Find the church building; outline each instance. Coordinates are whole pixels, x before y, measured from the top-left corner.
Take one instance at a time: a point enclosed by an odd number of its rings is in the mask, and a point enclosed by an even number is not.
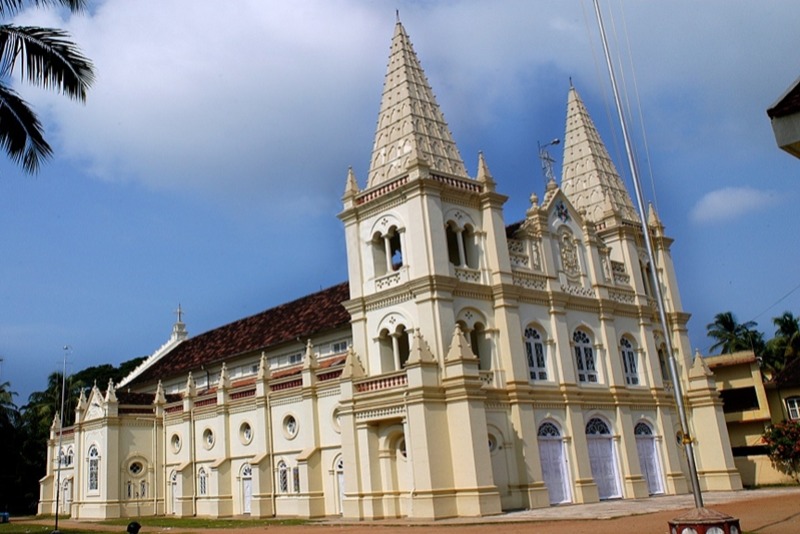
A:
[[[347,172],[340,218],[346,236],[348,281],[190,338],[180,316],[168,341],[120,383],[80,393],[74,426],[61,429],[55,421],[49,441],[47,474],[41,480],[39,514],[65,513],[79,519],[152,516],[254,517],[437,518],[492,515],[506,510],[690,492],[690,482],[664,343],[671,339],[685,395],[702,490],[741,489],[713,376],[701,358],[693,358],[670,249],[672,243],[652,206],[646,220],[656,251],[656,266],[648,262],[638,213],[575,87],[569,87],[561,184],[551,178],[542,199],[533,194],[523,220],[509,224],[503,217],[503,177],[493,178],[484,154],[478,154],[477,176],[470,176],[401,22],[395,27],[366,184]],[[661,330],[649,275],[655,269],[663,286],[670,329]]]

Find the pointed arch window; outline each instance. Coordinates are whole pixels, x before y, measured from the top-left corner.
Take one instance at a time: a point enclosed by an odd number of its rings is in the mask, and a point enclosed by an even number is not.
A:
[[[587,424],[586,429],[586,435],[610,435],[611,433],[609,428],[607,424],[601,419],[595,417],[591,419]]]
[[[286,463],[281,460],[278,464],[278,487],[280,493],[288,493],[289,489],[288,476],[288,468]]]
[[[88,451],[88,491],[99,491],[99,461],[100,457],[98,448],[93,444]]]
[[[199,495],[203,496],[207,495],[207,474],[204,468],[199,469]]]
[[[672,377],[667,354],[666,345],[662,343],[657,350],[660,371],[662,380],[665,388],[672,388]]]
[[[576,365],[579,382],[594,383],[598,383],[598,375],[596,367],[595,356],[594,350],[589,337],[583,330],[576,330],[573,335],[573,342]]]
[[[531,381],[543,380],[547,380],[547,376],[546,361],[543,340],[541,335],[537,329],[533,327],[528,327],[524,331],[526,354],[529,370],[529,376]]]
[[[551,438],[560,438],[560,432],[557,426],[550,422],[545,422],[540,425],[537,435],[540,437]]]
[[[631,342],[626,336],[620,339],[620,349],[623,365],[625,380],[627,385],[638,385],[639,383],[637,354]]]

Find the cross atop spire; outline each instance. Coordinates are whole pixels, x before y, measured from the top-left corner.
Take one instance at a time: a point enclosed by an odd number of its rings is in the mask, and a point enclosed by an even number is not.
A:
[[[397,20],[384,85],[368,179],[369,188],[392,180],[406,173],[409,166],[415,162],[422,162],[433,171],[468,179],[464,164],[414,50],[402,24]]]
[[[571,85],[569,91],[561,189],[576,209],[585,210],[587,218],[596,224],[610,216],[614,216],[627,221],[638,222],[639,218],[633,205],[631,198],[610,157],[576,89]]]

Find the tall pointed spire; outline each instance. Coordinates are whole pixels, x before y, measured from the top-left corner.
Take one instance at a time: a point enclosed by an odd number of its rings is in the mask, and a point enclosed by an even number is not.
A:
[[[389,181],[406,172],[413,159],[417,162],[424,162],[432,171],[467,178],[465,166],[404,28],[398,19],[395,28],[383,91],[368,179],[368,188]]]
[[[571,85],[569,90],[561,189],[577,210],[585,210],[588,219],[596,223],[610,216],[615,216],[628,221],[638,222],[639,218],[633,205],[631,198],[610,157],[576,89]]]

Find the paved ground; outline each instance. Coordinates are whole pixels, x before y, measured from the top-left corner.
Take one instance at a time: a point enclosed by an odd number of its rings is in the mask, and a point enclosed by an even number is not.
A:
[[[471,519],[462,518],[430,522],[395,520],[368,522],[354,522],[330,519],[299,527],[271,525],[236,529],[241,534],[297,534],[310,530],[325,534],[407,534],[411,528],[414,534],[433,532],[440,534],[485,534],[489,529],[508,534],[619,534],[624,533],[667,534],[669,521],[694,508],[692,496],[666,496],[648,499],[610,501],[594,504],[561,506],[542,509],[513,512],[487,518]],[[744,532],[763,534],[800,534],[800,488],[777,488],[735,492],[712,492],[704,494],[705,507],[739,518]],[[124,528],[62,519],[60,527],[89,531],[122,532]],[[146,517],[140,534],[159,533],[177,534],[221,532],[220,528],[213,530],[148,527]]]

